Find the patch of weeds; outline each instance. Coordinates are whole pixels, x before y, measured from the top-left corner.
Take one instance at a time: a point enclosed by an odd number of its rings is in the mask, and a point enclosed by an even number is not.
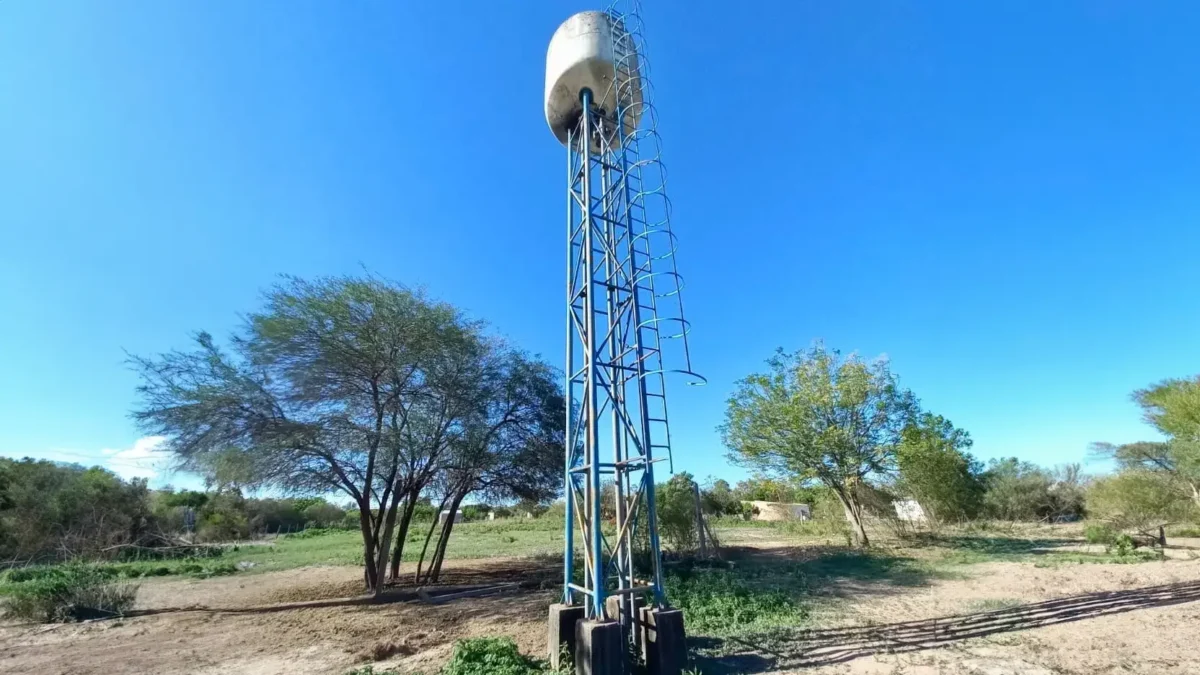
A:
[[[988,612],[1002,610],[1012,608],[1023,604],[1020,600],[1013,598],[990,598],[977,601],[971,604],[971,611],[978,612]]]
[[[348,671],[343,675],[400,675],[399,671],[393,669],[377,670],[371,665],[369,665]]]
[[[281,539],[288,539],[299,540],[323,537],[334,534],[340,534],[347,530],[331,528],[310,528],[301,531],[282,535]]]
[[[237,573],[238,569],[236,565],[231,563],[209,563],[205,564],[197,563],[187,563],[178,567],[176,573],[194,577],[195,578],[204,579],[216,576],[223,576]]]
[[[1118,535],[1111,526],[1103,523],[1093,523],[1086,526],[1084,532],[1085,540],[1091,544],[1101,544],[1107,547],[1113,545]]]
[[[515,642],[510,638],[478,638],[458,641],[455,645],[451,658],[441,671],[441,675],[541,675],[552,672],[546,662],[521,654]]]
[[[362,661],[380,661],[385,660],[397,655],[406,656],[413,653],[412,648],[405,644],[388,641],[374,643],[371,648],[360,654],[359,659]]]
[[[1135,549],[1123,555],[1117,552],[1105,553],[1069,553],[1057,554],[1036,560],[1034,566],[1040,568],[1050,568],[1066,564],[1136,564],[1148,562],[1160,562],[1162,558],[1159,553],[1144,549]]]
[[[685,612],[689,629],[704,635],[725,635],[801,623],[807,616],[807,610],[788,593],[776,588],[756,587],[752,580],[746,579],[757,575],[721,569],[694,569],[686,571],[674,571],[665,578],[665,591],[672,604]]]
[[[76,563],[47,569],[54,571],[22,582],[12,583],[3,588],[3,613],[9,617],[40,622],[66,622],[120,616],[133,607],[138,589],[136,585],[118,581],[95,565]]]
[[[1168,528],[1170,536],[1188,538],[1200,538],[1200,526],[1192,525],[1185,525]]]

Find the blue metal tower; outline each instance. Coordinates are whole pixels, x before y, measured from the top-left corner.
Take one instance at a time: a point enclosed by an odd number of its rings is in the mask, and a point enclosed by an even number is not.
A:
[[[637,595],[647,595],[656,607],[664,606],[660,549],[655,510],[655,464],[672,459],[665,376],[670,372],[685,373],[696,384],[704,380],[692,371],[681,293],[684,284],[676,268],[676,238],[673,232],[644,46],[639,2],[632,0],[624,10],[620,1],[604,12],[585,12],[570,18],[556,33],[548,54],[546,118],[567,149],[567,313],[566,384],[568,405],[566,443],[566,512],[563,603],[585,606],[585,618],[619,620],[630,629]],[[606,605],[607,597],[620,597],[618,617]],[[635,571],[635,553],[650,565]]]

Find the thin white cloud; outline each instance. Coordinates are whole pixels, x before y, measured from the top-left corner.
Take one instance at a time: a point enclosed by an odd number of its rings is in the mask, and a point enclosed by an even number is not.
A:
[[[71,449],[55,449],[28,451],[18,451],[0,450],[0,455],[11,457],[17,459],[28,457],[33,459],[78,464],[86,467],[101,466],[110,470],[125,479],[142,478],[153,480],[171,474],[170,465],[170,454],[161,448],[165,438],[161,436],[150,436],[137,439],[129,448],[110,448],[87,451]]]
[[[168,469],[169,453],[160,447],[166,439],[162,436],[147,436],[136,440],[131,447],[123,449],[103,449],[99,452],[104,456],[102,464],[125,479],[137,477],[151,479],[157,477],[159,473]]]

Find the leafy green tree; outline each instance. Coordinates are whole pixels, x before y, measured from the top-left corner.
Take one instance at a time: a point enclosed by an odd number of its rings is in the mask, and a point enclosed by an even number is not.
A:
[[[247,503],[240,491],[232,489],[222,491],[210,496],[200,513],[197,535],[200,540],[210,542],[219,541],[240,540],[248,537],[250,530],[247,514]]]
[[[182,490],[178,492],[171,490],[160,491],[160,500],[163,506],[168,508],[181,507],[186,507],[196,509],[202,509],[207,502],[209,495],[204,492],[188,490]]]
[[[201,472],[220,485],[270,486],[299,494],[346,493],[358,509],[363,544],[364,580],[368,588],[381,593],[393,537],[403,542],[420,494],[441,468],[441,459],[455,441],[464,421],[479,408],[478,381],[487,347],[478,324],[467,320],[454,307],[430,301],[421,294],[372,278],[326,278],[310,282],[290,277],[267,293],[263,309],[248,316],[245,325],[231,338],[229,352],[220,348],[208,333],[199,333],[193,351],[177,351],[149,358],[131,357],[131,365],[140,376],[141,403],[133,416],[142,428],[167,437],[166,446],[185,468]]]
[[[701,499],[704,512],[718,516],[727,515],[742,515],[742,504],[727,481],[720,479],[715,479],[710,478],[707,485],[701,491]]]
[[[1174,486],[1200,508],[1200,376],[1186,379],[1168,379],[1146,388],[1135,391],[1132,396],[1143,412],[1143,419],[1168,438],[1165,442],[1140,442],[1118,445],[1107,443],[1093,443],[1093,450],[1100,454],[1115,459],[1122,468],[1144,470],[1163,474],[1171,479],[1164,484]]]
[[[666,482],[657,485],[655,492],[657,521],[659,533],[663,544],[676,552],[683,552],[695,550],[699,541],[697,528],[695,507],[694,478],[689,472],[681,472],[674,475]]]
[[[791,481],[761,476],[757,476],[739,482],[734,489],[734,493],[737,499],[747,501],[765,501],[787,503],[803,503],[804,499],[798,496],[799,487]]]
[[[302,507],[314,502],[310,499],[281,499],[267,498],[245,500],[244,507],[250,530],[256,533],[272,533],[295,532],[303,529],[306,523],[306,517]],[[319,499],[314,503],[325,503]]]
[[[306,525],[324,528],[337,527],[345,517],[346,513],[343,509],[322,499],[314,503],[309,504],[302,512]]]
[[[928,519],[933,523],[974,518],[980,511],[984,489],[980,475],[982,468],[979,462],[966,451],[972,444],[969,434],[941,416],[925,413],[904,429],[897,450],[898,477],[896,486],[900,493],[915,499],[922,507]]]
[[[1051,516],[1054,511],[1054,499],[1051,494],[1051,488],[1054,483],[1052,476],[1040,467],[1028,462],[1023,462],[1014,457],[990,461],[983,477],[986,488],[983,499],[984,512],[990,517],[1010,521],[1037,521]]]
[[[1162,535],[1159,528],[1194,517],[1196,508],[1192,501],[1179,499],[1179,488],[1172,477],[1161,472],[1135,468],[1124,470],[1114,475],[1096,480],[1087,493],[1087,506],[1089,514],[1096,519],[1104,521],[1117,530],[1132,530],[1157,539]]]
[[[150,525],[149,494],[144,478],[125,481],[106,469],[30,459],[16,460],[0,458],[0,560],[23,562],[47,562],[64,558],[108,556],[124,546],[144,543],[152,535]]]
[[[900,386],[885,360],[867,362],[853,355],[846,357],[819,344],[802,352],[788,353],[781,350],[768,361],[768,372],[752,375],[739,382],[729,402],[724,423],[720,429],[731,459],[769,475],[800,481],[817,480],[838,495],[859,546],[869,546],[862,506],[855,487],[869,476],[890,471],[895,465],[895,452],[903,431],[918,411],[914,394]]]

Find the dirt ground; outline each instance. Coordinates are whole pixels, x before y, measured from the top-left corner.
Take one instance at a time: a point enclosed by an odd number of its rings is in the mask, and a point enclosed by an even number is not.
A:
[[[1125,673],[1200,673],[1200,652],[1194,645],[1200,630],[1200,561],[1128,564],[1082,564],[1043,568],[1024,563],[991,563],[973,566],[969,579],[936,581],[926,588],[908,588],[896,593],[873,594],[868,589],[848,602],[841,615],[821,624],[840,624],[844,627],[811,632],[772,653],[746,645],[748,654],[773,656],[774,672],[871,675],[926,675],[966,673],[982,675],[1025,675]]]
[[[1200,622],[1200,560],[1173,560],[1163,563],[1066,565],[1042,568],[1026,563],[986,563],[962,567],[965,574],[917,587],[875,587],[861,580],[830,591],[842,598],[815,622],[824,628],[769,640],[731,641],[724,647],[733,655],[703,664],[707,672],[755,672],[876,675],[1107,673],[1200,673],[1200,651],[1195,648]],[[428,606],[403,593],[387,604],[364,604],[353,596],[360,587],[359,570],[347,567],[323,567],[201,580],[150,580],[141,585],[137,615],[119,620],[55,626],[0,625],[0,672],[73,675],[127,673],[228,675],[338,674],[380,656],[378,664],[405,672],[433,672],[444,662],[455,639],[476,636],[511,635],[527,653],[540,655],[545,648],[545,612],[558,571],[552,563],[499,558],[460,564],[451,569],[447,584],[522,579],[521,591],[499,596]]]

